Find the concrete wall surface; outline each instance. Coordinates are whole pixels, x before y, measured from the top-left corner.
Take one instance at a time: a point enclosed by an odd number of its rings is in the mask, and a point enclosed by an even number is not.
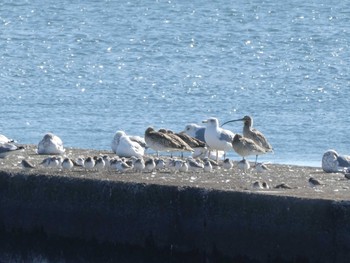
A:
[[[269,262],[350,262],[350,202],[346,201],[280,196],[240,191],[225,191],[209,189],[123,182],[49,175],[30,175],[23,173],[14,173],[0,172],[0,226],[7,231],[19,230],[30,232],[39,231],[53,237],[66,237],[144,247],[152,247],[177,253],[199,253],[210,256],[214,255],[228,259],[246,259],[246,261]]]

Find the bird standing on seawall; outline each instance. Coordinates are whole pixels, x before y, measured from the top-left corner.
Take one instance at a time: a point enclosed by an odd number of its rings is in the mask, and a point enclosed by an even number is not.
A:
[[[218,151],[222,151],[226,152],[232,149],[232,145],[231,143],[235,135],[234,133],[228,130],[223,129],[219,127],[219,122],[217,118],[210,118],[202,122],[207,124],[204,135],[206,143],[210,149],[211,150],[216,150],[217,154],[216,157],[216,161],[218,161]],[[225,158],[225,153],[224,155],[224,160]]]
[[[252,140],[244,137],[240,134],[236,134],[232,142],[232,146],[235,152],[239,155],[244,159],[246,158],[244,157],[251,155],[255,155],[257,156],[261,154],[265,154],[266,153],[265,149],[261,147]]]
[[[238,121],[242,121],[244,122],[243,131],[243,135],[244,137],[252,140],[259,146],[265,150],[265,153],[269,152],[273,152],[273,148],[272,147],[264,135],[259,131],[253,128],[253,118],[249,116],[245,116],[241,119],[239,119],[228,121],[222,124],[222,126],[228,123]],[[255,163],[257,163],[258,154],[257,156],[256,154],[256,159]]]
[[[123,131],[117,131],[115,134],[111,144],[111,147],[114,153],[121,157],[128,157],[134,156],[139,158],[143,157],[145,149],[144,147],[143,147],[137,142],[131,140],[130,136],[127,136],[125,132]]]
[[[159,151],[167,151],[171,152],[176,151],[184,152],[185,151],[193,151],[193,149],[192,149],[187,145],[180,144],[177,140],[175,140],[166,133],[156,131],[151,127],[150,127],[146,129],[145,134],[145,139],[147,146],[151,148],[157,152],[157,157]]]
[[[37,151],[39,155],[40,154],[52,154],[54,155],[59,154],[63,154],[65,151],[62,140],[57,136],[51,133],[48,133],[44,135],[43,139],[39,142]]]

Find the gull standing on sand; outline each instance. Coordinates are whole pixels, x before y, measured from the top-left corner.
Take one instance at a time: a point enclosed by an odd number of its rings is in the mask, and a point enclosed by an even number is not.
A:
[[[167,134],[162,132],[155,131],[152,127],[150,127],[146,129],[145,134],[145,139],[147,146],[151,148],[157,152],[157,156],[159,156],[159,151],[167,151],[171,152],[176,151],[185,152],[183,151],[188,151],[192,152],[194,150],[187,145],[180,144],[179,142],[175,140]]]
[[[126,157],[128,158],[132,156],[139,158],[143,157],[145,149],[145,148],[141,146],[138,142],[132,141],[129,135],[128,137],[124,131],[117,131],[115,134],[111,144],[111,147],[114,153],[121,157]]]
[[[18,150],[24,149],[24,147],[20,146],[16,146],[15,144],[11,143],[0,143],[0,158],[4,158],[8,156],[11,153]]]
[[[206,143],[210,149],[211,150],[216,150],[217,155],[216,156],[216,160],[218,163],[218,151],[222,151],[226,152],[232,149],[232,145],[231,143],[235,135],[234,133],[228,130],[223,129],[219,127],[219,122],[217,118],[210,118],[202,122],[207,124],[204,135]],[[224,153],[224,157],[225,159],[225,155]]]
[[[38,154],[52,154],[54,155],[59,154],[63,154],[65,151],[62,140],[57,136],[51,133],[48,133],[44,135],[43,139],[39,142],[38,147],[38,151],[37,149]]]
[[[253,118],[249,116],[245,116],[241,119],[233,120],[225,122],[222,126],[228,123],[238,121],[244,121],[243,134],[244,137],[252,140],[259,146],[265,150],[265,153],[273,151],[272,147],[264,135],[259,131],[253,128]],[[256,159],[255,163],[257,163],[258,154],[257,156],[256,154]]]

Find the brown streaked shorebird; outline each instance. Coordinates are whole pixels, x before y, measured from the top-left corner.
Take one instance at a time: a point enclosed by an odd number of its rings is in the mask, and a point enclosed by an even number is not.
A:
[[[205,148],[206,146],[206,144],[198,139],[195,138],[190,136],[183,132],[179,133],[174,133],[174,132],[170,130],[160,129],[159,132],[162,132],[167,134],[175,140],[180,144],[185,146],[193,152],[195,148]]]
[[[194,150],[185,143],[179,143],[179,140],[175,139],[167,133],[156,131],[151,127],[150,127],[146,129],[145,134],[145,140],[147,145],[151,148],[157,152],[157,156],[159,156],[158,152],[161,151],[168,151],[170,152],[179,151],[181,152],[188,151],[192,152]]]
[[[185,133],[186,132],[182,132],[178,133],[174,133],[179,137],[185,142],[192,148],[197,148],[201,147],[202,148],[206,147],[206,146],[205,142],[202,141]]]
[[[265,149],[261,147],[252,140],[248,138],[246,138],[239,134],[236,134],[232,142],[232,146],[234,150],[238,155],[242,156],[243,160],[247,156],[251,155],[255,155],[257,155],[256,156],[267,153]]]
[[[183,147],[189,151],[193,151],[192,147],[176,133],[172,132],[174,131],[163,129],[159,129],[158,132],[162,132],[166,134],[170,137],[176,142],[181,145],[183,145]]]
[[[259,131],[253,128],[253,118],[249,116],[245,116],[241,119],[239,119],[228,121],[222,124],[222,126],[228,123],[238,121],[244,121],[243,134],[244,137],[252,140],[259,146],[265,150],[265,153],[269,152],[273,152],[273,148],[272,147],[264,135]],[[256,159],[255,163],[257,163],[258,154],[257,156],[256,154]]]

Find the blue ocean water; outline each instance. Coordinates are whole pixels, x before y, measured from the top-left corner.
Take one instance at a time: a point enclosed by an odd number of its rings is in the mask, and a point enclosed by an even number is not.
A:
[[[350,68],[350,5],[345,1],[282,1],[272,0],[162,1],[149,0],[137,1],[41,1],[20,0],[0,2],[0,133],[24,143],[37,144],[46,132],[50,131],[62,138],[65,146],[86,148],[109,149],[111,140],[116,130],[125,130],[128,134],[142,135],[147,127],[164,128],[180,131],[189,123],[198,123],[212,116],[217,117],[221,122],[249,115],[253,116],[255,127],[264,133],[274,148],[274,153],[259,158],[266,162],[319,166],[324,151],[332,148],[343,154],[350,154],[349,122]],[[232,123],[224,127],[242,133],[242,123]],[[240,159],[235,153],[230,152],[231,159]]]

